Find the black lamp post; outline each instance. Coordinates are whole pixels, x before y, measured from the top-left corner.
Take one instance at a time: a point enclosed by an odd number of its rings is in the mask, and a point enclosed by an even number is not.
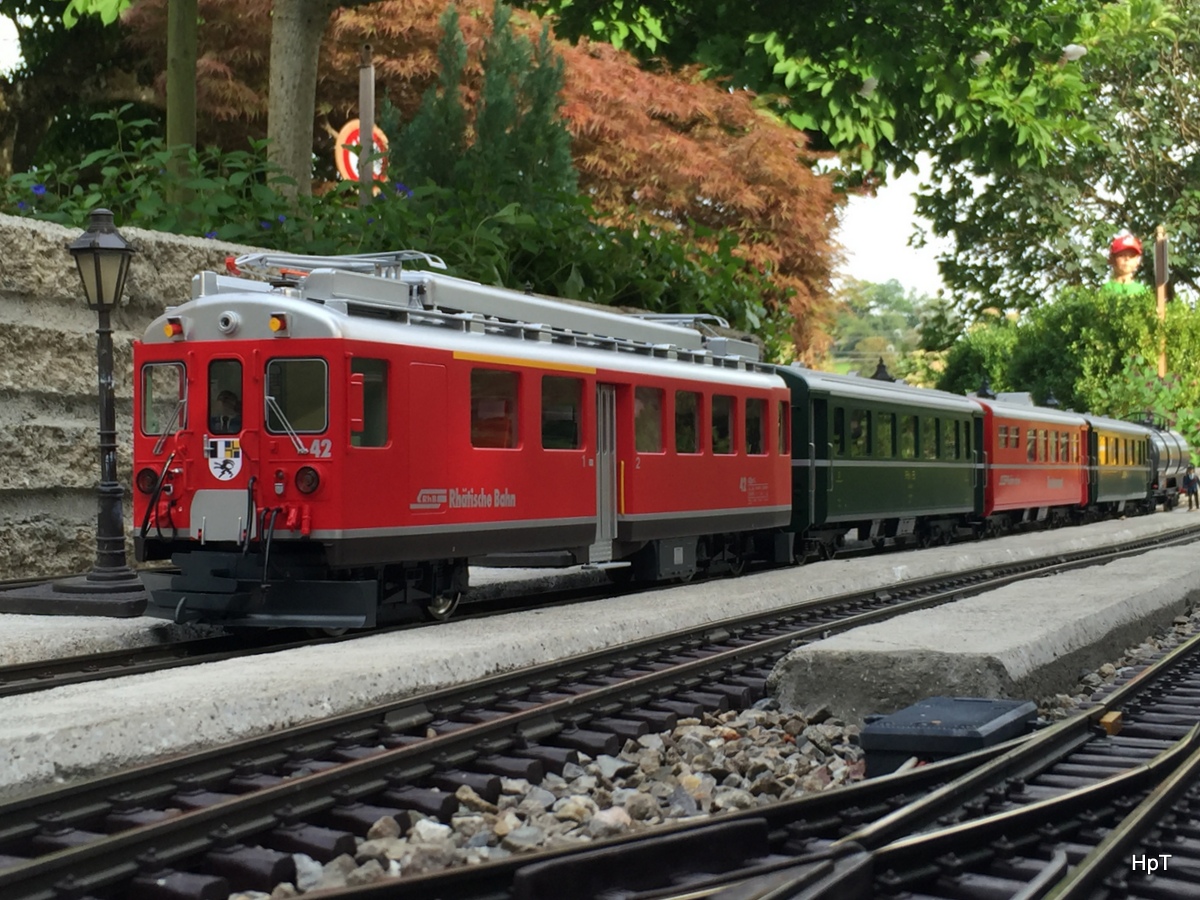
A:
[[[98,313],[97,350],[99,398],[99,445],[101,478],[98,489],[99,502],[96,563],[85,578],[58,585],[58,589],[71,592],[104,593],[143,590],[136,574],[127,564],[122,506],[123,489],[117,479],[117,453],[114,394],[114,360],[110,314],[122,296],[133,250],[115,228],[113,213],[104,208],[91,211],[88,227],[68,248],[76,262],[89,307]]]

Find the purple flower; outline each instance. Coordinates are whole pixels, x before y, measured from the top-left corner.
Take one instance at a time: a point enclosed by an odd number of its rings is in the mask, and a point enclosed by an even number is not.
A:
[[[206,238],[210,239],[214,239],[218,236],[216,231],[210,231],[205,234]]]
[[[396,193],[399,194],[411,197],[413,195],[413,191],[404,184],[400,182],[396,182],[394,186]]]
[[[272,223],[268,221],[263,220],[260,221],[260,225],[264,230],[268,230],[272,227]]]
[[[286,215],[283,214],[279,214],[277,218],[280,223],[282,223],[286,222]]]
[[[31,189],[33,193],[37,196],[43,196],[46,192],[46,186],[43,184],[34,184]]]
[[[375,220],[372,216],[367,219],[367,224],[369,225],[374,224]]]
[[[23,201],[18,201],[17,206],[18,210],[22,210],[26,209],[27,204]]]

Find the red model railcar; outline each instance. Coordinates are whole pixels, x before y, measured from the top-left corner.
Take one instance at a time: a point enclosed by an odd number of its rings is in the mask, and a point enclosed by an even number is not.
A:
[[[249,260],[293,273],[279,286],[207,273],[196,278],[192,301],[161,316],[135,346],[135,515],[142,526],[136,541],[139,559],[172,558],[182,571],[152,582],[151,614],[238,624],[370,627],[412,602],[436,619],[449,616],[466,586],[468,558],[552,553],[554,562],[624,562],[640,578],[688,577],[701,568],[738,570],[754,553],[783,563],[792,557],[778,530],[790,517],[787,392],[770,368],[728,353],[693,329],[585,309],[425,272],[398,270],[404,254],[324,259],[279,257]]]
[[[1081,415],[1049,408],[975,398],[984,411],[983,446],[987,461],[983,512],[986,530],[991,534],[1029,521],[1047,521],[1053,525],[1078,517],[1088,504],[1087,420]]]

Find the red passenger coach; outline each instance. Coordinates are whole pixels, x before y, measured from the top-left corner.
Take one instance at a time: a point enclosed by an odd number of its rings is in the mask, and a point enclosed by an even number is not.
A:
[[[790,561],[777,529],[790,519],[787,391],[738,341],[706,338],[692,328],[575,306],[422,271],[400,271],[402,262],[426,255],[403,253],[331,258],[254,256],[237,262],[283,274],[274,284],[204,273],[194,280],[192,301],[158,318],[135,348],[135,507],[138,559],[173,559],[180,574],[151,576],[151,615],[241,625],[372,626],[414,603],[433,619],[450,616],[467,584],[467,561],[618,564],[638,578],[687,577],[699,570],[739,569],[750,558]]]
[[[1087,435],[1088,428],[1085,416],[1043,407],[975,398],[984,411],[984,450],[987,462],[983,512],[989,532],[1008,529],[1023,522],[1042,521],[1057,524],[1079,516],[1088,504]]]

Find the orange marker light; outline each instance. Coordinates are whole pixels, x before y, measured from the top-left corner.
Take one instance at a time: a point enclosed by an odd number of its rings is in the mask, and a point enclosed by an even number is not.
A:
[[[269,322],[269,329],[276,334],[286,334],[287,330],[287,318],[285,314],[281,313],[276,313],[271,315]]]
[[[171,317],[167,319],[163,329],[165,336],[172,339],[182,338],[184,330],[181,318]]]

